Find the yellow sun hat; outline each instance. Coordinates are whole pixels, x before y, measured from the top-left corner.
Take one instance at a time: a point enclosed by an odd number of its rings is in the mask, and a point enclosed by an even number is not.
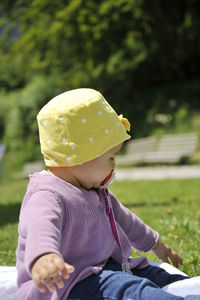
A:
[[[82,88],[65,92],[57,96],[48,102],[40,111],[37,117],[41,147],[41,151],[44,156],[44,161],[47,166],[74,166],[89,161],[98,157],[119,144],[132,137],[126,133],[130,130],[130,124],[126,118],[123,118],[123,115],[118,116],[113,109],[99,92],[93,89]]]

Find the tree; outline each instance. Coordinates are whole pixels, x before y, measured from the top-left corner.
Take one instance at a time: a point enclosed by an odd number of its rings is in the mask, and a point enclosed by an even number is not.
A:
[[[59,78],[59,87],[61,91],[79,87],[93,87],[101,91],[119,113],[126,111],[129,118],[137,123],[137,127],[144,131],[143,125],[149,110],[156,109],[165,112],[171,112],[170,100],[175,97],[177,108],[187,102],[187,106],[198,108],[200,89],[195,82],[185,90],[188,81],[199,80],[200,56],[200,44],[199,37],[200,25],[199,21],[200,11],[198,0],[159,1],[155,0],[106,0],[98,1],[86,0],[56,1],[20,0],[16,1],[10,0],[0,2],[1,21],[0,58],[0,82],[6,91],[25,87],[31,81],[33,76],[40,74],[46,77],[53,76]],[[146,127],[146,131],[150,129]]]

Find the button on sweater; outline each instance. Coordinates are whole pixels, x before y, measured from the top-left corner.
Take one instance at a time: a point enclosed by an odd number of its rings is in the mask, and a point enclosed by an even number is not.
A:
[[[70,291],[77,282],[91,275],[101,271],[109,257],[111,257],[121,264],[122,258],[122,253],[116,241],[111,228],[109,219],[106,213],[104,198],[100,189],[86,191],[88,190],[79,189],[57,177],[45,172],[31,174],[27,190],[22,203],[18,228],[18,246],[16,252],[17,260],[18,282],[18,299],[29,300],[53,300],[66,299]],[[132,247],[141,252],[145,252],[150,250],[154,246],[158,239],[158,234],[120,203],[112,193],[108,190],[108,197],[113,210],[119,236],[124,254],[128,257],[131,268],[142,268],[147,266],[149,261],[144,257],[134,258],[130,258]],[[68,263],[75,267],[75,271],[71,273],[69,279],[64,279],[64,287],[52,293],[47,290],[44,294],[38,290],[31,277],[31,269],[34,262],[41,256],[48,253],[55,253],[59,255]]]

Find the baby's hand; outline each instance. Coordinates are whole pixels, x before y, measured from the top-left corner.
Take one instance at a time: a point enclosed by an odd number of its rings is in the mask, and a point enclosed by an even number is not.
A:
[[[156,244],[149,252],[155,255],[159,258],[163,260],[164,262],[171,263],[169,262],[171,261],[174,266],[177,267],[183,264],[182,260],[176,252],[175,252],[167,245],[158,240],[158,242]],[[170,261],[168,260],[170,259]]]
[[[49,290],[49,291],[53,293],[56,289],[55,283],[56,284],[58,288],[63,288],[64,284],[62,280],[61,275],[66,279],[69,278],[69,273],[71,273],[74,271],[74,267],[64,262],[62,258],[58,255],[53,253],[49,254],[46,254],[42,256],[38,259],[36,261],[33,265],[31,273],[32,273],[32,277],[36,285],[40,291],[44,293],[46,290],[45,285]]]

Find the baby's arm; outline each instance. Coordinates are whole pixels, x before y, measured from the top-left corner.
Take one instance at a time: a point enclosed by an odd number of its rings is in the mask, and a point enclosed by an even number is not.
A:
[[[164,261],[170,263],[169,258],[173,265],[177,267],[180,264],[182,264],[182,260],[177,253],[172,250],[169,246],[159,241],[159,234],[157,233],[144,223],[135,215],[131,212],[118,201],[112,193],[110,193],[111,197],[110,198],[112,202],[116,220],[122,227],[126,233],[134,248],[139,252],[149,252],[155,255]]]
[[[60,252],[62,235],[62,231],[64,215],[65,210],[64,209],[63,204],[54,192],[43,190],[34,193],[24,204],[21,211],[19,229],[20,233],[26,240],[24,258],[24,265],[27,271],[41,292],[45,292],[45,285],[52,293],[55,289],[55,287],[61,287],[63,283],[62,284],[61,274],[65,279],[74,268],[63,261],[62,255]],[[52,284],[55,279],[56,286]]]
[[[120,225],[128,237],[132,247],[135,248],[136,251],[141,252],[146,252],[153,248],[157,241],[159,236],[159,234],[147,225],[133,213],[127,208],[118,201],[112,193],[110,193],[110,198],[112,205],[115,217],[116,222]]]
[[[49,291],[53,293],[56,289],[55,283],[56,284],[58,288],[63,288],[64,284],[61,277],[62,275],[65,279],[69,278],[69,273],[71,273],[75,270],[73,266],[66,263],[64,261],[58,254],[53,253],[49,253],[49,254],[42,255],[33,265],[31,272],[32,273],[32,277],[36,285],[41,292],[45,292],[46,290],[45,285],[49,290]]]
[[[172,264],[176,267],[183,264],[182,260],[177,253],[172,250],[169,246],[163,243],[159,240],[158,240],[156,244],[154,246],[149,252],[155,255],[159,258],[163,260],[165,262],[170,263],[169,259],[171,260]]]

